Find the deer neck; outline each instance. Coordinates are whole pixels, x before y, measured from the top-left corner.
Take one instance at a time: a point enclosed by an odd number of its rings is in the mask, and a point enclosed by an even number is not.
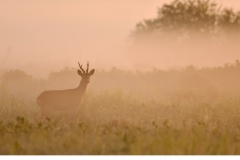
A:
[[[86,81],[82,79],[77,89],[81,96],[85,93],[88,83],[87,81],[86,83]]]

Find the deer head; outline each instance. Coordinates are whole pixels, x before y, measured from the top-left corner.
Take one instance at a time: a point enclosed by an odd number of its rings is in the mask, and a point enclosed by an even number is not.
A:
[[[92,69],[89,73],[89,64],[87,61],[87,68],[85,71],[82,67],[82,64],[81,66],[79,62],[78,62],[80,69],[79,71],[78,69],[78,73],[81,77],[84,82],[89,83],[90,81],[90,76],[92,76],[94,74],[95,70],[96,69]]]

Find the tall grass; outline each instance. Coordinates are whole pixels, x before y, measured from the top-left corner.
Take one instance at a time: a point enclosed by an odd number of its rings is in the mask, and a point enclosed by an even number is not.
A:
[[[100,154],[201,154],[240,154],[240,97],[239,86],[240,74],[238,66],[199,70],[192,68],[176,71],[160,71],[156,70],[148,73],[136,73],[121,71],[116,69],[108,72],[102,71],[97,72],[93,77],[89,85],[87,92],[81,105],[81,113],[76,121],[69,121],[61,117],[61,112],[59,117],[41,118],[39,107],[35,103],[36,96],[42,91],[46,89],[62,89],[77,86],[80,80],[75,71],[70,69],[59,72],[53,73],[46,80],[37,80],[33,78],[16,77],[12,78],[10,72],[6,72],[1,78],[0,97],[0,154],[89,154],[93,155]],[[66,72],[69,76],[62,79]]]

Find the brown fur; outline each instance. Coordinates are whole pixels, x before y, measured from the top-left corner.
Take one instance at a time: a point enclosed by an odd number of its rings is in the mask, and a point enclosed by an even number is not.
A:
[[[91,76],[93,75],[95,70],[94,69],[92,70],[88,73],[88,66],[90,65],[87,65],[87,69],[85,72],[82,68],[79,63],[79,65],[81,70],[82,71],[78,70],[78,74],[82,77],[82,79],[79,86],[77,88],[64,90],[51,90],[42,92],[37,98],[37,102],[41,109],[42,115],[44,116],[48,116],[54,111],[72,111],[73,113],[77,113],[77,110],[81,102],[83,96],[85,92]]]

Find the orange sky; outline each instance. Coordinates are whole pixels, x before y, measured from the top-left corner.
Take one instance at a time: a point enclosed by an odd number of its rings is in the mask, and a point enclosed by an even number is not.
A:
[[[118,0],[40,0],[36,1],[30,0],[0,0],[0,68],[18,68],[27,70],[32,73],[36,70],[58,69],[67,66],[76,66],[78,61],[84,62],[88,60],[98,68],[106,68],[114,66],[131,66],[124,58],[123,54],[129,33],[134,29],[135,24],[145,18],[150,18],[156,15],[157,7],[170,0],[130,0],[128,1]],[[240,2],[237,0],[214,0],[226,6],[228,6],[240,9]]]

